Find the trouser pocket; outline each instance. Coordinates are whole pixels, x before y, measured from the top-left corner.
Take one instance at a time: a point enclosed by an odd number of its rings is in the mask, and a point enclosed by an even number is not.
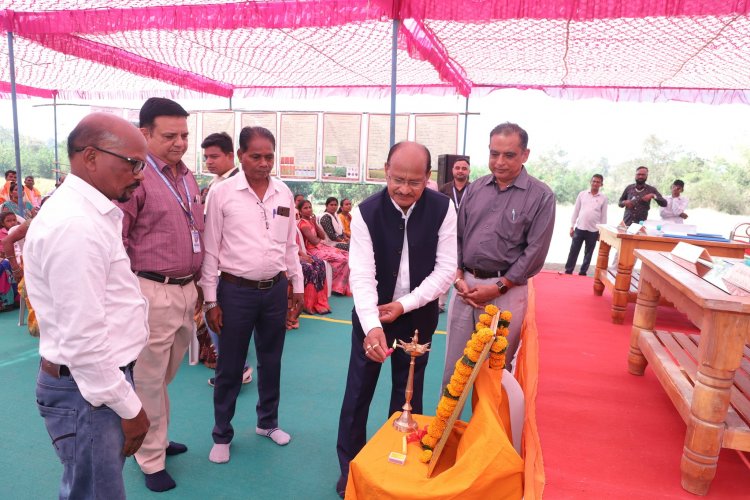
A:
[[[37,402],[38,409],[45,422],[46,427],[52,443],[60,460],[63,464],[75,461],[77,420],[77,410],[73,409],[59,408],[45,406]]]

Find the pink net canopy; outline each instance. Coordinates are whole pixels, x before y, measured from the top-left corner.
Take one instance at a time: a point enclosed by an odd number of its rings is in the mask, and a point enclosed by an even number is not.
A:
[[[167,0],[0,0],[0,22],[14,34],[17,83],[26,94],[89,98],[135,98],[153,94],[175,97],[272,95],[281,92],[307,96],[341,94],[383,95],[390,89],[392,18],[400,20],[397,80],[399,92],[478,94],[501,88],[537,88],[557,97],[656,101],[672,99],[708,103],[749,102],[750,90],[750,1],[670,0],[625,1],[621,0],[279,0],[273,1]],[[0,43],[0,93],[7,92],[9,77],[7,45]]]

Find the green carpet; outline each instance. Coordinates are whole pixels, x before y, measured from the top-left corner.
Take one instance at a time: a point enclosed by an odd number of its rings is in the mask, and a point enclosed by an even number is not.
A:
[[[339,412],[344,390],[351,342],[351,298],[331,297],[332,315],[313,319],[301,318],[300,329],[288,332],[283,356],[280,426],[292,435],[292,442],[284,447],[277,446],[270,439],[255,435],[257,392],[255,381],[244,386],[238,399],[231,462],[217,466],[208,461],[213,423],[212,388],[206,384],[213,372],[202,365],[190,366],[186,361],[170,387],[172,415],[169,439],[187,444],[189,452],[167,459],[167,469],[178,484],[176,489],[158,495],[146,489],[141,472],[133,458],[126,462],[124,473],[128,497],[132,499],[151,498],[208,499],[337,499],[334,486],[339,474],[335,447]],[[55,455],[33,398],[38,365],[37,340],[29,336],[25,327],[17,327],[18,311],[0,313],[0,379],[2,383],[2,405],[0,411],[3,441],[0,465],[4,479],[0,484],[0,498],[6,500],[56,498],[62,467]],[[426,377],[425,412],[432,415],[438,399],[445,344],[445,335],[436,335]],[[371,409],[367,432],[371,435],[386,421],[390,387],[390,367],[385,365]],[[445,331],[446,314],[441,314],[438,329]],[[253,347],[248,360],[255,365]]]

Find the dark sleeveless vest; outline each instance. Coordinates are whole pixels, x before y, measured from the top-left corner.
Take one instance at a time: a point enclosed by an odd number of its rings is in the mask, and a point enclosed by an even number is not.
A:
[[[395,207],[385,188],[362,202],[358,207],[371,236],[376,270],[375,275],[377,282],[378,304],[385,304],[392,301],[399,270],[405,231],[405,222],[402,218],[402,212]],[[415,205],[406,228],[408,235],[410,290],[416,288],[435,268],[439,231],[450,205],[449,198],[438,192],[426,188],[422,195]],[[434,330],[437,324],[438,312],[438,299],[408,314],[415,328]]]

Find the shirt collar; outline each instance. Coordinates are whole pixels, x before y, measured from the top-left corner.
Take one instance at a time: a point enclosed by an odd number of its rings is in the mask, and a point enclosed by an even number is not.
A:
[[[160,169],[163,173],[168,164],[159,158],[150,153],[149,152],[148,156],[156,165]],[[177,164],[177,168],[178,178],[179,178],[187,174],[188,170],[187,167],[181,159]]]
[[[246,176],[238,172],[238,174],[232,177],[236,179],[235,190],[246,190],[250,191],[253,195],[257,197],[254,191],[250,187],[248,182]],[[269,186],[264,197],[268,197],[271,192],[275,193],[279,191],[272,177],[269,177]]]
[[[402,217],[403,218],[408,220],[416,204],[416,202],[411,205],[405,215],[401,208],[393,199],[389,194],[388,196],[390,200],[393,205],[397,210]]]
[[[74,190],[92,204],[102,215],[106,215],[115,210],[121,213],[120,209],[110,200],[94,187],[74,174],[70,173],[63,184],[58,189],[64,188]]]
[[[507,188],[516,187],[524,190],[528,189],[529,183],[529,175],[524,165],[519,174],[512,182]],[[488,179],[486,185],[496,184],[496,180],[493,174],[490,174]]]

